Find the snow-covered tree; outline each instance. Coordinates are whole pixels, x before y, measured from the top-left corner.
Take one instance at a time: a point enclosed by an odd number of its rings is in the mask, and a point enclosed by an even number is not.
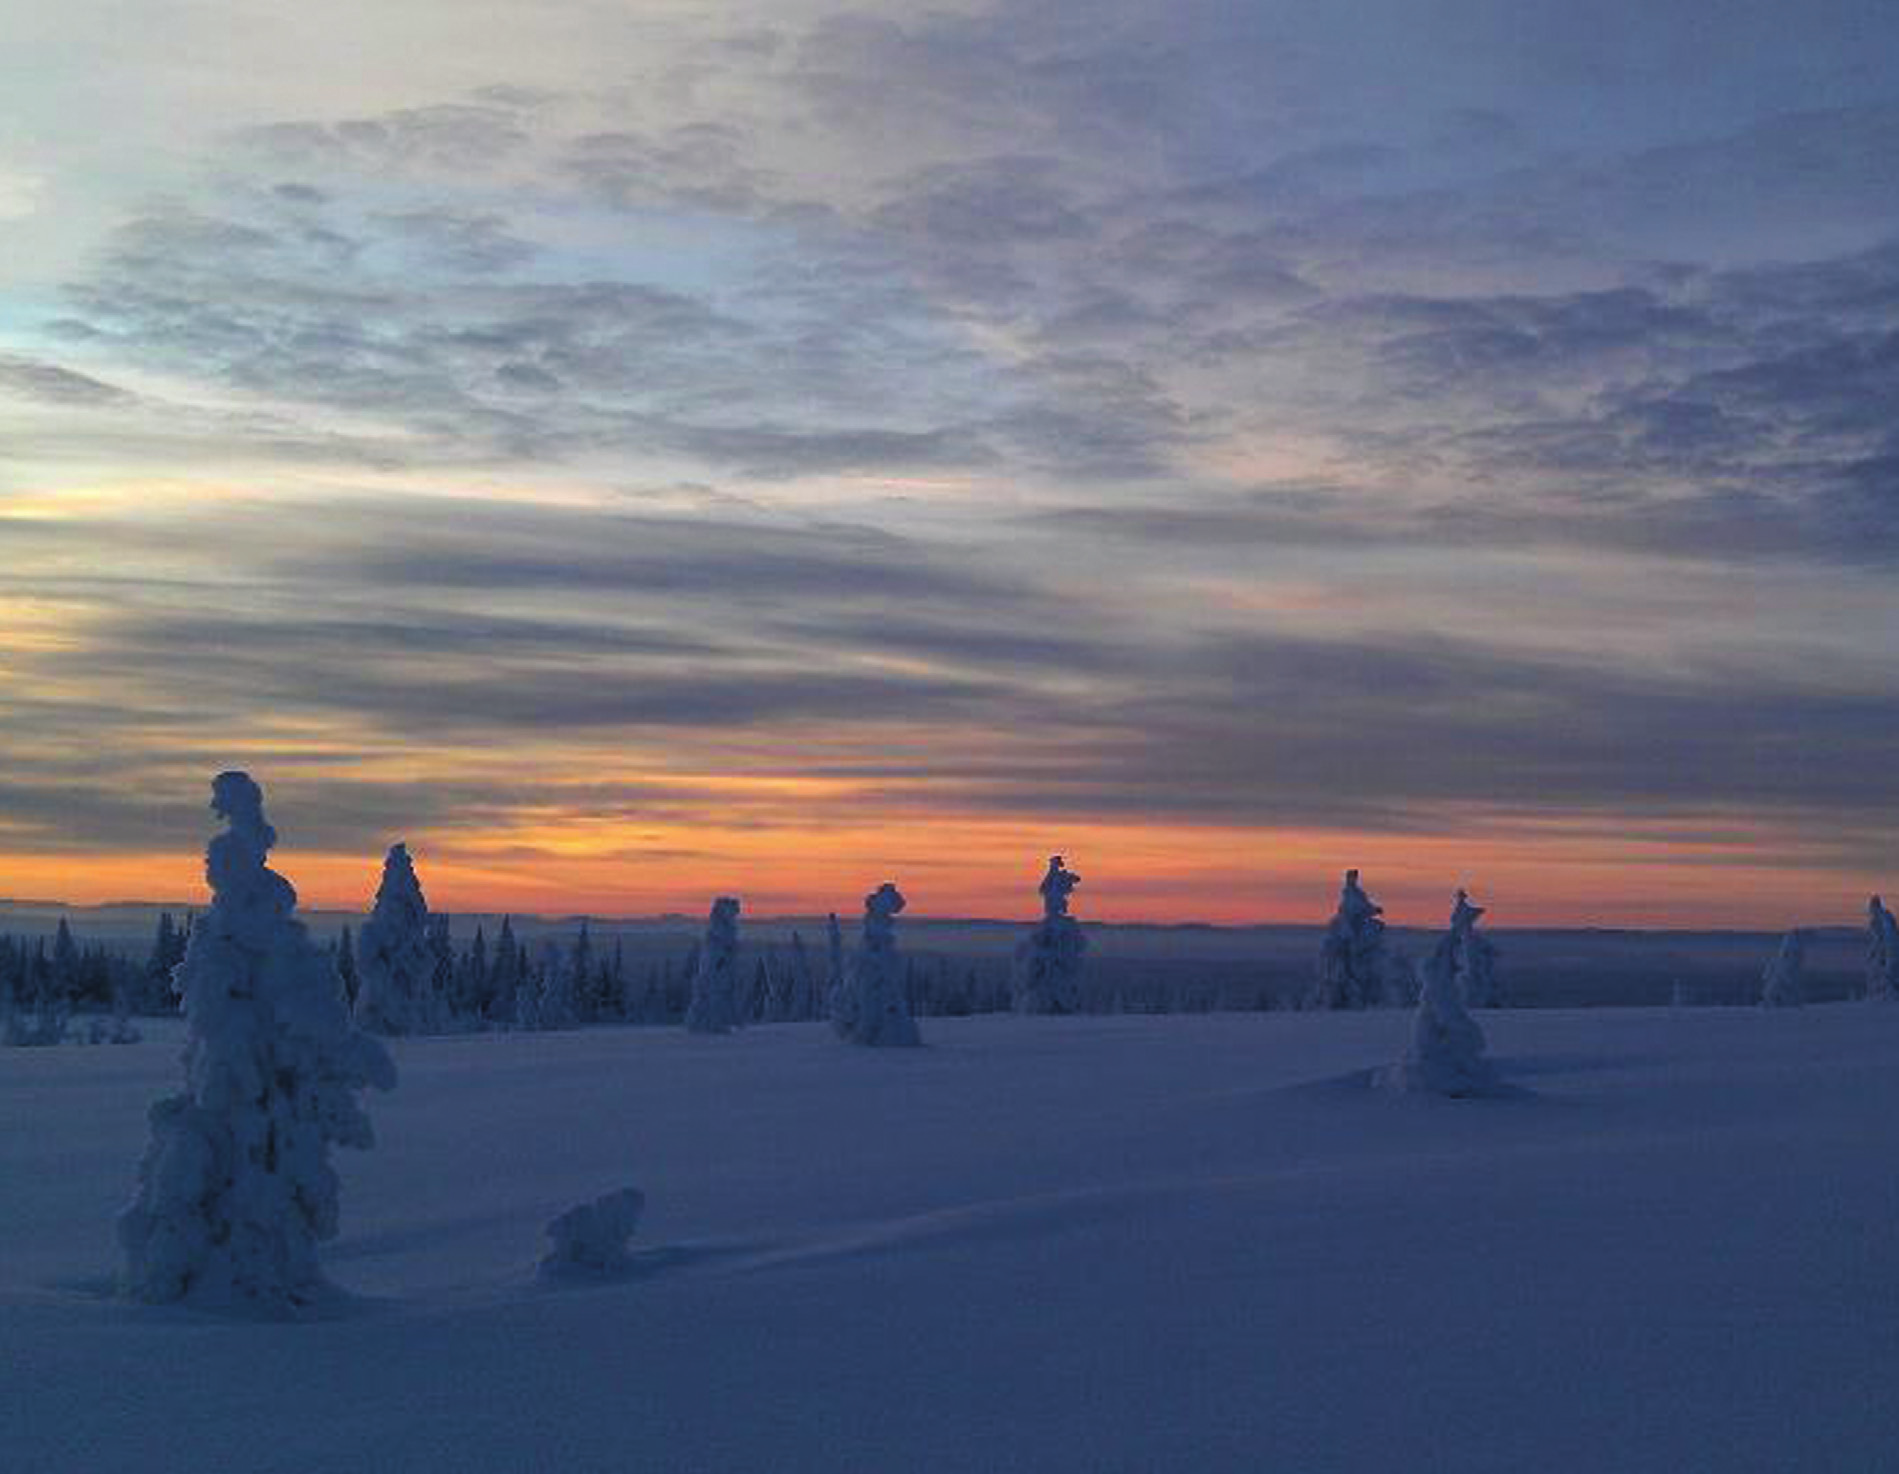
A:
[[[835,990],[829,1007],[834,1028],[847,1041],[872,1046],[915,1046],[921,1038],[907,1005],[903,959],[897,948],[894,918],[904,909],[905,900],[894,884],[886,882],[866,897],[861,940],[841,984]]]
[[[334,963],[338,983],[347,1007],[353,1012],[360,982],[356,963],[354,941],[351,928],[344,924],[335,945]]]
[[[80,950],[66,919],[62,917],[57,924],[52,955],[52,977],[56,997],[68,1008],[81,992],[82,959]]]
[[[433,1023],[433,992],[436,958],[429,942],[429,910],[406,845],[398,843],[389,848],[372,913],[358,934],[356,952],[358,982],[355,1016],[358,1027],[386,1036],[425,1032]]]
[[[1467,951],[1466,944],[1482,908],[1470,905],[1460,893],[1447,933],[1441,938],[1423,965],[1419,1003],[1415,1012],[1412,1040],[1404,1055],[1377,1077],[1385,1088],[1403,1092],[1465,1097],[1494,1093],[1499,1085],[1495,1069],[1485,1055],[1486,1043],[1482,1030],[1465,1008],[1459,976],[1459,960]]]
[[[563,960],[572,986],[574,1012],[578,1019],[596,1019],[599,1015],[598,979],[594,967],[594,952],[589,923],[583,916],[577,934]]]
[[[1485,908],[1471,906],[1465,891],[1461,888],[1454,894],[1453,931],[1458,929],[1457,917],[1462,911],[1472,913],[1461,933],[1463,939],[1457,959],[1457,970],[1461,993],[1467,1008],[1491,1008],[1502,1006],[1504,999],[1497,966],[1497,950],[1488,937],[1476,929],[1476,921],[1484,912]]]
[[[628,1187],[574,1207],[551,1221],[545,1229],[554,1247],[540,1263],[539,1272],[543,1278],[609,1278],[626,1272],[633,1264],[626,1243],[636,1229],[646,1200],[639,1190]]]
[[[95,1019],[92,1025],[92,1041],[123,1045],[140,1042],[142,1034],[130,1021],[132,1007],[131,986],[123,978],[113,985],[111,1000],[111,1012],[109,1025]]]
[[[1308,998],[1308,1007],[1323,1009],[1365,1008],[1404,1002],[1409,983],[1402,975],[1407,969],[1390,953],[1381,907],[1372,901],[1360,885],[1358,869],[1346,871],[1337,909],[1327,926],[1322,943],[1315,984]]]
[[[785,1018],[817,1018],[823,995],[818,988],[817,968],[811,960],[811,948],[805,947],[805,938],[794,931],[792,935],[792,983],[790,987],[790,1000],[784,1012]]]
[[[1804,959],[1806,935],[1803,929],[1795,928],[1783,936],[1774,956],[1764,970],[1760,1003],[1762,1007],[1778,1007],[1799,1006],[1805,1003]]]
[[[70,995],[59,986],[54,966],[48,955],[42,938],[29,958],[22,950],[19,973],[0,1042],[10,1046],[51,1046],[60,1044],[67,1039],[70,1013]],[[29,997],[34,1001],[30,1021],[25,1005]]]
[[[454,970],[455,958],[451,934],[451,920],[447,913],[435,912],[430,914],[427,930],[427,941],[433,964],[430,978],[423,1000],[424,1028],[431,1032],[439,1032],[449,1027],[454,1015]]]
[[[1868,902],[1867,997],[1877,1001],[1899,1001],[1899,925],[1892,911],[1885,907],[1880,896],[1874,894]]]
[[[609,982],[607,994],[617,1017],[628,1018],[631,1012],[629,986],[624,950],[624,939],[616,937],[608,974]]]
[[[1061,855],[1051,857],[1039,889],[1045,911],[1041,920],[1018,945],[1014,953],[1013,1007],[1020,1014],[1077,1013],[1080,1005],[1080,980],[1088,941],[1069,911],[1069,895],[1080,882],[1079,875],[1066,869]]]
[[[175,923],[170,911],[162,911],[157,924],[152,947],[145,967],[140,989],[134,1002],[143,1012],[170,1012],[176,1007],[176,991],[174,987],[174,972],[184,956],[186,935]]]
[[[452,995],[454,1010],[471,1026],[477,1026],[488,1014],[490,974],[488,951],[484,928],[478,923],[470,947],[457,961],[453,971]]]
[[[542,1030],[573,1029],[579,1022],[576,1003],[576,981],[573,974],[571,955],[550,939],[543,944],[542,957],[537,979],[524,978],[518,994],[521,1027]]]
[[[824,1014],[828,1016],[834,1011],[835,1002],[846,985],[847,971],[841,925],[836,913],[827,913],[826,949],[827,965],[822,1004]]]
[[[61,1044],[67,1038],[69,1010],[53,985],[52,969],[41,942],[29,960],[22,949],[19,975],[8,979],[4,1003],[0,1005],[0,1043],[9,1046],[41,1047]],[[34,1001],[32,1013],[28,1014],[26,1002],[30,995]]]
[[[726,1033],[742,1024],[738,999],[739,899],[722,896],[713,902],[691,985],[691,995],[684,1026],[694,1033]]]
[[[336,989],[332,966],[295,917],[296,891],[265,863],[277,836],[265,818],[260,787],[242,772],[224,772],[214,780],[212,808],[229,826],[209,843],[206,867],[213,903],[194,928],[178,975],[187,1023],[184,1090],[152,1106],[151,1140],[139,1169],[136,1196],[117,1222],[126,1292],[147,1301],[251,1302],[284,1311],[308,1303],[325,1290],[317,1247],[338,1232],[339,1183],[329,1159],[331,1146],[369,1147],[374,1137],[358,1096],[365,1087],[392,1088],[396,1071],[380,1043],[353,1028]]]
[[[499,1021],[518,1021],[521,988],[526,959],[513,931],[510,916],[504,916],[498,935],[490,979],[489,1018]]]

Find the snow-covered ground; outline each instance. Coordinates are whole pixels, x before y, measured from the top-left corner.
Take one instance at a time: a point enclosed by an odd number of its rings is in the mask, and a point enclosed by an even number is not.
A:
[[[244,1323],[114,1301],[112,1217],[129,1195],[150,1099],[176,1086],[178,1025],[156,1025],[141,1045],[0,1053],[0,1469],[39,1471],[765,1470],[1864,1470],[1899,1467],[1899,1008],[1831,1005],[1784,1011],[1703,1008],[1485,1014],[1493,1053],[1529,1097],[1472,1103],[1384,1096],[1347,1079],[1398,1054],[1411,1022],[1400,1013],[925,1020],[925,1050],[852,1050],[820,1026],[758,1027],[727,1038],[638,1029],[395,1040],[401,1086],[368,1102],[381,1139],[374,1153],[343,1153],[344,1229],[325,1261],[355,1302],[316,1322]],[[545,1223],[562,1210],[630,1184],[647,1193],[632,1278],[596,1285],[536,1280]]]

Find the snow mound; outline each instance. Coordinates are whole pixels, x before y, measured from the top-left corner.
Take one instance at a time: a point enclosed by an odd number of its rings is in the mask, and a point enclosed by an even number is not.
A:
[[[540,1261],[539,1274],[543,1279],[610,1278],[626,1274],[633,1264],[626,1244],[635,1231],[645,1204],[645,1195],[630,1186],[573,1207],[552,1220],[545,1228],[554,1248]]]

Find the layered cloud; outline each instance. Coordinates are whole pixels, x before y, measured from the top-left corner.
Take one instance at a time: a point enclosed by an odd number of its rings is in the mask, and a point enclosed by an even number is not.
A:
[[[1563,862],[1548,836],[1659,825],[1697,898],[1725,865],[1815,899],[1876,882],[1894,790],[1878,748],[1895,715],[1899,356],[1899,24],[1842,0],[1780,35],[1777,6],[1640,8],[1582,27],[1567,7],[1454,5],[1427,31],[1410,7],[1040,6],[762,15],[718,26],[670,13],[479,83],[392,65],[281,110],[252,97],[149,171],[162,189],[52,182],[91,224],[57,275],[0,282],[1,852],[91,857],[190,849],[202,768],[239,760],[281,776],[320,850],[367,853],[396,832],[436,836],[494,902],[537,856],[674,857],[661,899],[712,862],[758,869],[802,831],[846,811],[863,865],[884,835],[976,832],[1007,846],[1092,825],[1156,848],[1296,844],[1328,853],[1458,832],[1548,906]]]

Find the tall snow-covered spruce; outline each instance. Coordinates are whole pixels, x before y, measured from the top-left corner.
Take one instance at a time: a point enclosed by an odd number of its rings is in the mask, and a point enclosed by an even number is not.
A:
[[[686,1030],[696,1033],[727,1033],[741,1024],[738,996],[738,918],[741,904],[736,897],[720,897],[713,902],[704,938],[692,977],[690,1000],[685,1019]]]
[[[125,1291],[139,1300],[239,1304],[286,1312],[320,1298],[326,1289],[317,1249],[338,1230],[339,1182],[328,1156],[333,1145],[368,1148],[374,1137],[358,1096],[367,1087],[390,1089],[395,1069],[380,1043],[351,1027],[330,961],[295,918],[296,891],[265,863],[277,836],[264,817],[261,789],[243,772],[225,772],[214,779],[212,808],[229,826],[208,845],[206,866],[213,904],[194,926],[177,977],[187,1023],[184,1091],[155,1103],[150,1113],[151,1139],[139,1169],[136,1194],[117,1222]]]
[[[1399,977],[1400,967],[1388,948],[1381,906],[1373,902],[1359,883],[1359,870],[1346,871],[1338,906],[1326,929],[1322,943],[1316,978],[1306,1006],[1318,1009],[1368,1008],[1405,1001],[1406,984]]]
[[[437,960],[429,939],[430,912],[406,845],[398,842],[388,850],[372,914],[361,928],[356,945],[358,984],[354,1016],[359,1028],[390,1036],[429,1031],[438,1020],[434,983]]]
[[[1899,923],[1877,894],[1869,899],[1868,912],[1867,997],[1876,1001],[1899,1002]]]
[[[1762,1007],[1786,1007],[1803,1005],[1805,1000],[1804,961],[1806,934],[1802,929],[1795,928],[1784,935],[1774,955],[1763,972],[1762,989],[1759,1001]]]
[[[904,909],[905,899],[895,885],[887,882],[866,897],[860,944],[831,1000],[831,1019],[838,1034],[849,1042],[874,1046],[914,1046],[920,1043],[919,1032],[909,1010],[905,993],[903,960],[896,944],[895,917]]]
[[[1498,1093],[1499,1083],[1495,1068],[1486,1057],[1484,1033],[1465,1008],[1459,960],[1468,955],[1468,942],[1483,908],[1471,905],[1461,891],[1453,908],[1450,927],[1422,966],[1422,990],[1415,1014],[1412,1041],[1402,1057],[1377,1075],[1378,1084],[1393,1091],[1467,1097]]]
[[[1087,940],[1076,920],[1069,913],[1069,896],[1080,882],[1080,875],[1066,869],[1062,855],[1052,856],[1039,888],[1045,915],[1015,949],[1012,993],[1015,1012],[1033,1014],[1065,1014],[1079,1011],[1080,983]]]

